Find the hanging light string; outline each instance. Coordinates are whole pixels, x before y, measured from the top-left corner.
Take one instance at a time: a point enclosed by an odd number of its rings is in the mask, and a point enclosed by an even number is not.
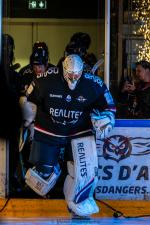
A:
[[[136,44],[137,50],[138,48],[138,53],[137,60],[145,60],[150,61],[150,0],[133,0],[134,8],[134,10],[132,14],[133,19],[135,22],[137,26],[137,28],[134,32],[135,35],[141,36],[143,37],[143,41],[142,44]]]

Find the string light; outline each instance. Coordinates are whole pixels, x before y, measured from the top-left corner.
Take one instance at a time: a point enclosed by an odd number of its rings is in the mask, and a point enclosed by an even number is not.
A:
[[[137,44],[136,46],[138,50],[138,53],[137,60],[145,60],[150,61],[150,0],[133,0],[134,11],[133,11],[132,15],[133,19],[138,26],[137,30],[133,32],[135,33],[134,34],[138,35],[143,37],[143,43],[141,44]]]

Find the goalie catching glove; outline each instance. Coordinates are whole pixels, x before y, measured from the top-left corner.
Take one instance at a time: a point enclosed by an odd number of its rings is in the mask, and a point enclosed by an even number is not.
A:
[[[115,122],[115,117],[113,113],[109,111],[102,112],[102,113],[94,111],[95,112],[91,114],[91,119],[93,126],[94,129],[96,133],[96,137],[102,139],[106,138],[111,130],[113,129]]]

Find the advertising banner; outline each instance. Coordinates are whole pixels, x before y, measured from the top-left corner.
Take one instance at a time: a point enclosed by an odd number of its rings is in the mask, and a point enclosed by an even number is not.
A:
[[[96,194],[96,199],[113,199],[132,200],[130,199],[139,200],[150,200],[150,125],[147,120],[146,127],[140,120],[140,124],[136,121],[132,121],[132,125],[127,121],[123,124],[119,124],[120,126],[116,126],[112,132],[111,132],[109,137],[102,141],[101,140],[97,140],[98,159],[99,163],[98,174],[99,181],[95,192]]]

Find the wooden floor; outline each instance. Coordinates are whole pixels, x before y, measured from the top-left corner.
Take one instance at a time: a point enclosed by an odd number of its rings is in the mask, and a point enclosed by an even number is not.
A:
[[[89,225],[87,224],[96,225],[101,224],[105,225],[112,224],[116,224],[125,225],[123,224],[132,225],[150,225],[150,201],[115,201],[117,200],[109,201],[103,201],[110,206],[121,212],[126,216],[136,217],[137,216],[142,215],[143,217],[137,218],[127,218],[123,217],[115,218],[113,216],[114,211],[110,208],[102,203],[97,202],[101,209],[99,213],[92,216],[90,220],[72,220],[71,216],[68,211],[66,204],[64,200],[58,200],[36,199],[10,199],[6,206],[0,214],[0,225],[8,225],[6,224],[12,225],[16,224],[17,225],[52,225],[50,224],[56,225],[60,224],[63,225],[78,225],[76,224],[85,225]],[[0,211],[6,203],[6,199],[0,199]],[[144,217],[146,215],[149,215],[149,217]]]

